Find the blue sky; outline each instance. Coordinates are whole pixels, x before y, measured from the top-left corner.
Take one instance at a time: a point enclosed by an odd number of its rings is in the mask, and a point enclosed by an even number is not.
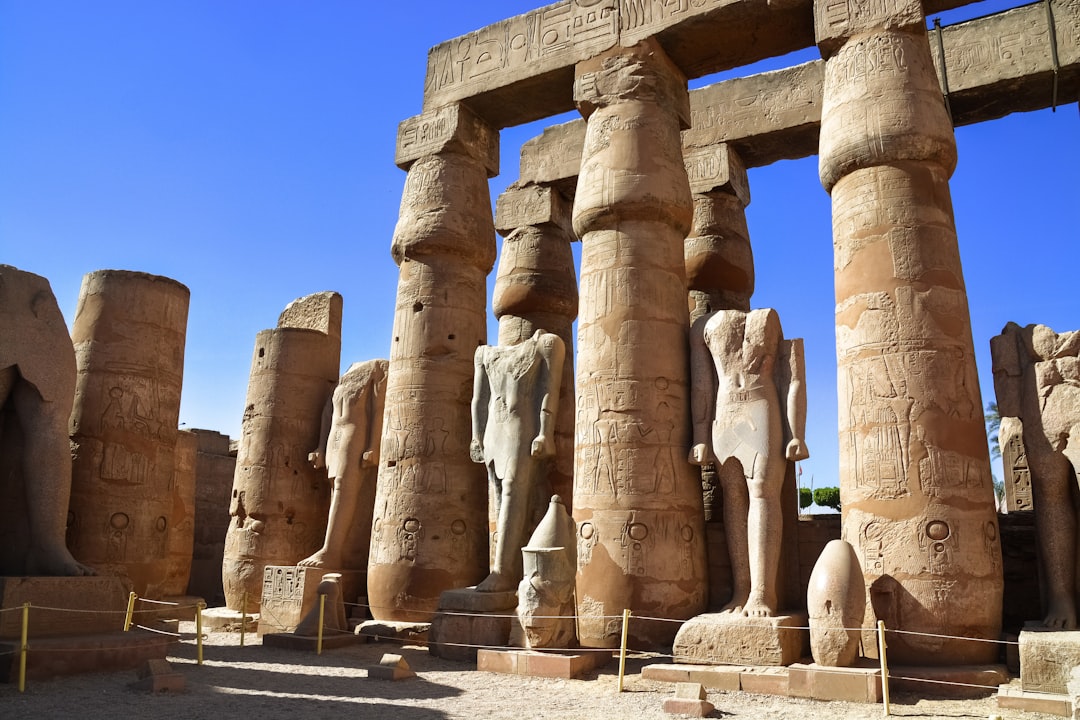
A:
[[[388,355],[397,273],[388,252],[405,175],[392,164],[397,122],[420,112],[427,48],[439,42],[537,6],[532,1],[402,2],[247,0],[0,0],[0,261],[48,277],[70,325],[83,274],[105,268],[137,270],[174,277],[192,289],[181,421],[190,427],[212,428],[238,437],[255,333],[276,323],[277,314],[296,296],[336,289],[345,299],[342,364]],[[961,163],[951,183],[985,405],[992,397],[988,341],[1008,321],[1045,323],[1060,331],[1080,327],[1077,209],[1080,192],[1080,121],[1075,101],[1058,109],[1017,115],[956,131]],[[817,178],[816,157],[752,170],[748,218],[758,274],[754,306],[778,308],[787,335],[807,339],[810,457],[803,480],[836,485],[837,463],[833,276],[829,201]],[[519,146],[553,119],[502,132],[502,174],[491,182],[492,198],[516,178]],[[993,2],[941,16],[945,24],[1020,3]],[[777,67],[816,57],[813,49],[767,66]]]

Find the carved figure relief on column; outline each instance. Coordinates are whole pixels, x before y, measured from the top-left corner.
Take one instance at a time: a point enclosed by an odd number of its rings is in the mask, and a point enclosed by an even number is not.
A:
[[[724,520],[733,575],[733,599],[722,611],[763,618],[777,614],[777,576],[783,520],[780,494],[788,461],[804,460],[809,454],[804,442],[806,408],[801,343],[784,341],[778,314],[772,309],[746,311],[724,310],[700,318],[691,330],[693,441],[689,460],[696,465],[739,463],[745,485],[728,484],[724,488]]]
[[[333,569],[366,570],[370,542],[375,490],[385,399],[386,375],[389,363],[385,359],[352,364],[342,377],[324,409],[320,434],[320,446],[307,456],[316,469],[325,469],[332,484],[330,508],[323,546],[311,556],[300,561],[298,565]]]
[[[0,575],[91,575],[94,571],[76,561],[67,548],[65,536],[72,472],[68,427],[76,386],[76,363],[72,341],[47,279],[7,265],[0,265],[0,374],[0,446],[6,472],[3,483],[15,482],[19,486],[4,488],[6,496],[23,499],[18,510],[9,507],[2,515],[7,526],[23,527],[0,551]]]
[[[1043,325],[1019,326],[1011,321],[991,342],[995,390],[1001,419],[1000,433],[1022,434],[1031,479],[1041,571],[1044,576],[1044,626],[1072,631],[1077,625],[1076,563],[1077,559],[1077,518],[1071,496],[1080,477],[1080,331],[1057,333]]]
[[[476,588],[481,592],[500,592],[515,589],[522,576],[522,548],[535,507],[535,485],[542,476],[546,460],[555,454],[555,427],[565,352],[564,342],[556,335],[538,329],[531,338],[511,346],[483,346],[476,349],[470,452],[472,460],[486,466],[497,515],[495,547],[491,572]]]

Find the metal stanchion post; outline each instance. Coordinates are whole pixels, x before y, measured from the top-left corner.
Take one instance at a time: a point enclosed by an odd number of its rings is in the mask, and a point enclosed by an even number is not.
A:
[[[879,620],[877,624],[878,648],[881,670],[881,676],[884,716],[890,716],[890,706],[888,676],[888,668],[886,652],[885,631],[885,625],[883,621]]]
[[[625,665],[627,648],[628,634],[628,626],[631,613],[630,609],[624,609],[623,614],[622,635],[621,642],[618,685],[618,692],[623,692]]]
[[[26,667],[28,647],[28,630],[30,602],[23,603],[20,653],[20,660],[18,682],[18,691],[21,693],[25,691],[26,671]]]
[[[319,594],[319,611],[317,637],[317,654],[321,655],[322,650],[323,638],[326,594]]]
[[[132,591],[129,593],[123,631],[128,632],[132,624],[133,613],[136,596],[136,592]]]
[[[197,657],[197,663],[201,666],[203,663],[203,643],[202,620],[202,612],[206,607],[205,603],[200,601],[196,606],[196,623]]]

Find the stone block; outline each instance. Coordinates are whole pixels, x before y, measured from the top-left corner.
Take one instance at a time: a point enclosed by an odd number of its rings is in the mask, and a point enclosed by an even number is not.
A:
[[[523,226],[534,225],[554,224],[564,228],[571,228],[569,203],[551,186],[530,185],[525,187],[510,187],[499,196],[496,203],[495,226],[497,231],[504,236]]]
[[[268,633],[261,636],[263,646],[282,648],[292,650],[308,651],[315,652],[318,647],[318,638],[314,636],[307,636],[290,633]],[[336,649],[360,644],[366,641],[366,637],[351,633],[343,634],[336,632],[323,636],[322,649]]]
[[[789,694],[788,672],[787,668],[777,667],[761,667],[744,668],[740,675],[740,685],[743,692],[770,695],[785,696]]]
[[[958,698],[968,698],[985,697],[993,693],[999,685],[1008,681],[1010,677],[1005,665],[940,666],[942,667],[918,666],[889,666],[889,684],[893,689],[917,693],[923,696]]]
[[[439,608],[432,621],[429,636],[429,653],[445,659],[476,662],[478,646],[503,647],[508,646],[511,624],[515,617],[517,598],[516,591],[496,592],[492,593],[478,592],[473,588],[446,590],[440,595]]]
[[[12,611],[28,602],[32,605],[29,614],[29,638],[33,638],[73,635],[84,635],[122,630],[128,595],[128,586],[122,578],[111,576],[93,576],[89,577],[0,577],[0,611],[0,638],[17,638],[21,636],[22,612]]]
[[[415,161],[422,157],[449,152],[464,154],[482,163],[490,178],[499,174],[499,132],[465,106],[455,102],[405,120],[399,124],[395,157],[395,162],[402,170],[408,170]]]
[[[678,715],[683,715],[693,717],[705,717],[712,713],[715,708],[713,704],[705,700],[683,699],[677,697],[666,699],[663,704],[663,709],[665,713]]]
[[[646,665],[641,672],[642,678],[656,681],[677,683],[682,682],[691,682],[698,683],[711,690],[730,691],[737,691],[741,689],[740,678],[741,673],[748,668],[736,666],[710,666],[679,664],[675,663],[669,664]]]
[[[60,676],[137,669],[149,659],[164,659],[169,648],[176,640],[156,633],[135,630],[128,632],[119,631],[74,636],[31,638],[31,647],[27,657],[27,678],[31,680],[45,680]],[[18,674],[18,640],[0,642],[0,682],[16,681]]]
[[[788,667],[788,691],[790,696],[821,700],[836,700],[863,703],[878,703],[882,701],[881,673],[879,667],[823,667],[818,665],[797,663]]]
[[[1020,670],[1021,686],[1025,692],[1036,692],[1062,694],[1067,693],[1067,685],[1072,668],[1080,664],[1080,631],[1057,631],[1029,629],[1022,630],[1019,637]]]
[[[745,165],[735,150],[725,143],[714,144],[706,147],[694,148],[684,147],[683,157],[692,193],[704,193],[719,190],[725,191],[737,197],[743,206],[750,205],[750,192]]]
[[[138,680],[128,686],[135,690],[150,692],[154,694],[168,692],[183,692],[186,688],[186,681],[184,676],[174,670],[167,660],[162,658],[146,660],[137,672]]]
[[[402,655],[387,653],[382,656],[379,665],[368,668],[368,677],[374,679],[397,681],[417,677],[415,672],[412,670]]]
[[[1065,717],[1073,717],[1073,707],[1069,697],[1065,695],[1027,692],[1015,684],[1011,683],[1002,685],[998,688],[997,703],[998,708],[1020,710],[1024,712],[1034,712]]]
[[[204,631],[239,632],[243,624],[245,632],[256,632],[258,628],[260,615],[256,613],[245,613],[225,607],[203,609],[202,622]]]
[[[587,650],[580,652],[543,652],[528,650],[507,650],[479,649],[477,653],[477,669],[481,671],[539,677],[572,679],[577,678],[609,662],[612,656],[612,652]]]
[[[360,623],[355,630],[356,634],[364,636],[375,642],[386,640],[401,643],[422,645],[427,643],[431,623],[398,622],[392,621],[371,620]]]
[[[809,636],[807,628],[808,619],[805,613],[780,615],[764,618],[749,618],[728,613],[708,613],[694,617],[682,625],[675,639],[673,652],[675,661],[696,664],[726,664],[774,666],[788,665],[797,661],[808,653]]]
[[[304,616],[318,605],[318,587],[324,575],[332,572],[341,574],[342,598],[354,598],[362,594],[366,581],[366,574],[362,571],[336,571],[326,568],[290,566],[265,566],[259,626],[259,633],[288,633],[294,631]]]
[[[522,146],[520,154],[520,171],[519,180],[520,184],[535,183],[566,185],[572,192],[580,169],[586,128],[585,120],[578,119],[570,122],[548,127],[540,135],[525,142]]]
[[[814,22],[816,42],[824,57],[828,58],[847,40],[853,36],[877,30],[922,30],[926,24],[921,0],[878,0],[874,2],[859,2],[855,0],[815,0],[814,5]]]

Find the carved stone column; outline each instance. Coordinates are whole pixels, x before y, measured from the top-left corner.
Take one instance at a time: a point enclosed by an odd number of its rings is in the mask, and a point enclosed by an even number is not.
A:
[[[199,439],[195,433],[185,430],[177,433],[172,491],[172,502],[166,541],[167,579],[163,587],[163,594],[167,596],[181,596],[186,593],[190,580],[193,558],[195,514],[196,467]]]
[[[230,522],[225,541],[222,577],[227,607],[240,611],[246,595],[246,612],[259,612],[266,565],[294,565],[320,547],[324,536],[331,489],[324,469],[316,470],[308,460],[308,454],[318,447],[322,413],[326,401],[336,385],[340,361],[342,297],[327,291],[292,302],[279,317],[278,327],[257,333],[230,503]]]
[[[705,610],[707,587],[700,474],[686,461],[689,445],[687,292],[683,245],[692,217],[692,200],[683,161],[679,130],[690,115],[685,78],[653,40],[635,46],[606,53],[576,66],[575,99],[588,124],[574,207],[574,229],[583,242],[578,343],[574,516],[579,528],[577,591],[580,642],[585,646],[612,647],[619,643],[620,615],[625,607],[645,616],[686,619]],[[670,645],[679,623],[631,622],[631,634],[635,645]]]
[[[957,163],[954,137],[931,58],[921,5],[917,0],[881,4],[816,1],[815,6],[816,39],[826,63],[820,142],[820,177],[832,197],[835,264],[841,483],[844,538],[855,547],[870,592],[867,625],[881,618],[887,627],[934,634],[890,636],[890,660],[900,663],[966,664],[992,661],[998,651],[993,644],[944,639],[937,634],[997,639],[1000,628],[1002,588],[1001,553],[967,302],[947,181]]]
[[[554,187],[534,185],[522,187],[512,186],[497,199],[495,228],[504,236],[493,298],[494,313],[499,320],[499,345],[513,345],[529,338],[538,328],[556,334],[563,340],[566,350],[556,427],[556,456],[549,462],[547,495],[537,508],[542,512],[547,508],[551,494],[558,494],[567,506],[571,505],[573,486],[574,380],[572,324],[578,313],[578,293],[576,273],[570,243],[576,240],[571,225],[571,205]]]
[[[474,349],[486,342],[486,278],[495,261],[495,238],[487,180],[498,172],[498,133],[462,105],[450,105],[403,122],[399,128],[396,163],[408,172],[392,248],[400,272],[393,333],[368,576],[368,596],[374,618],[385,621],[429,621],[442,591],[475,584],[487,574],[487,480],[483,467],[470,461],[469,450]]]
[[[174,459],[177,438],[189,296],[189,289],[172,279],[137,272],[102,270],[84,276],[72,332],[78,368],[75,402],[71,418],[73,468],[68,535],[73,556],[101,573],[129,578],[139,597],[158,598],[164,593],[168,566],[166,548],[173,505]]]

